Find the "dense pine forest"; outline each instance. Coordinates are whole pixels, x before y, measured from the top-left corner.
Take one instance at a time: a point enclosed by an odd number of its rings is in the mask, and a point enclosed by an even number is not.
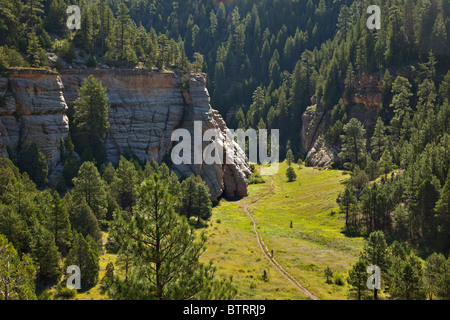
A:
[[[393,299],[449,298],[450,276],[435,276],[450,272],[450,212],[450,0],[284,0],[236,1],[196,0],[174,1],[145,0],[0,0],[0,73],[5,76],[14,68],[58,69],[79,68],[174,70],[183,74],[205,71],[212,107],[221,113],[230,128],[280,129],[280,154],[289,164],[288,180],[297,179],[291,167],[295,163],[310,164],[310,154],[302,139],[305,128],[305,112],[324,114],[317,126],[323,149],[336,156],[326,170],[344,170],[352,175],[337,200],[345,223],[344,234],[349,237],[367,237],[367,246],[350,273],[348,282],[355,289],[352,298],[361,299],[367,264],[376,263],[369,256],[378,250],[386,256],[376,262],[387,275],[382,284]],[[100,283],[108,297],[114,299],[231,299],[237,294],[231,279],[217,279],[214,265],[198,262],[207,241],[197,230],[211,219],[213,205],[204,182],[197,177],[179,179],[165,163],[141,163],[130,154],[124,155],[115,166],[106,162],[102,137],[108,129],[106,88],[90,76],[85,82],[75,103],[69,106],[70,135],[59,147],[65,169],[49,183],[49,169],[41,152],[34,143],[15,160],[0,157],[0,249],[0,278],[9,279],[8,287],[0,285],[0,299],[49,299],[48,287],[56,287],[54,298],[72,298],[76,293],[64,286],[65,268],[79,264],[83,275],[82,288],[86,290]],[[368,79],[376,79],[379,100],[369,107],[360,105]],[[77,5],[81,10],[81,28],[72,30],[66,26],[68,5]],[[118,254],[117,264],[108,265],[105,276],[99,280],[99,256],[106,251]],[[367,7],[377,4],[381,10],[381,29],[369,29]],[[150,249],[142,245],[157,239],[166,248]],[[97,114],[88,114],[89,104],[96,105]],[[263,179],[255,173],[249,183]],[[413,279],[410,289],[404,289],[408,279]],[[4,108],[4,98],[0,95],[0,108]],[[180,259],[179,265],[165,262]],[[155,234],[154,226],[164,230]],[[426,261],[423,268],[419,257]]]

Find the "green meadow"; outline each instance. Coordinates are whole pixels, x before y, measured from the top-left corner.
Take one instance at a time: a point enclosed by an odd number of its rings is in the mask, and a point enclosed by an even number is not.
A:
[[[258,226],[258,230],[269,250],[273,250],[275,259],[306,288],[321,299],[346,299],[349,287],[346,281],[348,271],[356,261],[357,257],[363,246],[363,238],[348,238],[342,233],[345,223],[336,201],[339,194],[344,188],[344,182],[350,177],[346,173],[336,170],[317,169],[294,165],[298,180],[288,183],[285,174],[288,165],[283,162],[277,175],[265,177],[265,184],[249,185],[249,196],[239,201],[221,200],[220,204],[214,208],[212,220],[206,231],[208,237],[207,250],[203,256],[204,261],[211,259],[217,267],[218,276],[233,276],[233,281],[238,289],[237,299],[306,299],[307,297],[281,275],[259,248],[250,218],[246,214],[242,206],[247,205]],[[331,283],[327,283],[323,272],[329,266],[334,274]],[[268,275],[268,279],[263,279],[264,269]]]

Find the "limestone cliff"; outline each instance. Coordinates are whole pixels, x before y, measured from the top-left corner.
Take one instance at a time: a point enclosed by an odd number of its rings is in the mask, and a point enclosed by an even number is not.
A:
[[[9,156],[15,159],[31,145],[34,141],[45,156],[50,167],[54,167],[60,162],[60,154],[59,147],[61,138],[67,137],[69,130],[69,120],[65,113],[67,108],[62,91],[63,86],[60,77],[54,72],[39,70],[13,70],[7,78],[0,78],[0,96],[2,102],[0,106],[0,155],[7,155],[11,152]]]
[[[27,70],[14,72],[7,78],[0,78],[0,96],[4,96],[4,106],[0,107],[0,154],[7,154],[7,146],[18,155],[32,142],[36,142],[46,157],[50,168],[57,167],[59,160],[59,140],[67,136],[69,123],[65,112],[68,104],[73,103],[77,97],[77,91],[87,76],[91,73],[107,87],[110,128],[105,139],[105,145],[107,152],[107,161],[117,163],[121,154],[129,152],[144,162],[153,159],[159,162],[172,150],[171,134],[176,128],[184,128],[193,132],[193,121],[202,121],[203,131],[214,127],[224,134],[226,126],[221,116],[211,108],[204,74],[192,75],[189,90],[182,89],[181,77],[173,72],[152,72],[145,70],[84,70],[66,69],[57,74],[52,72]],[[243,164],[181,165],[173,168],[179,176],[201,175],[209,187],[213,200],[223,194],[229,197],[241,197],[247,195],[247,178],[250,174],[249,163],[245,160]],[[233,146],[225,146],[225,153],[233,152],[238,159],[246,159],[242,151],[235,143]]]
[[[326,112],[318,107],[314,97],[312,100],[313,105],[307,108],[302,117],[302,128],[301,135],[302,151],[306,158],[306,164],[312,166],[326,166],[339,160],[337,155],[340,150],[326,142],[325,135],[326,119],[329,115],[330,111]],[[373,125],[376,121],[377,115],[377,111],[382,101],[382,84],[383,76],[378,73],[373,75],[365,75],[356,77],[354,81],[354,92],[349,102],[344,95],[342,98],[345,104],[350,106],[349,118],[357,118],[365,127]]]

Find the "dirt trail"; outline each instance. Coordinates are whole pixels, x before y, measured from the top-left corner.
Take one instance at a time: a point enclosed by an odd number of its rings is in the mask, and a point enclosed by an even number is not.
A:
[[[271,188],[269,192],[265,194],[253,201],[249,204],[245,204],[242,206],[244,210],[248,216],[252,221],[254,230],[257,240],[259,246],[262,251],[276,269],[291,283],[295,286],[303,293],[311,299],[314,300],[321,300],[299,283],[301,282],[297,280],[280,265],[272,255],[271,252],[263,240],[262,237],[258,231],[256,222],[248,209],[249,206],[269,195],[273,192],[274,188],[273,181],[272,177],[271,184]]]

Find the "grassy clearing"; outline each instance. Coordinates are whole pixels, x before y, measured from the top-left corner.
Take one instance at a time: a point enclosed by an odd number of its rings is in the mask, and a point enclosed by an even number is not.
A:
[[[219,206],[214,209],[212,227],[207,228],[209,248],[203,258],[213,260],[218,267],[218,275],[232,275],[239,291],[238,298],[249,299],[301,299],[305,297],[278,273],[259,250],[250,220],[241,207],[245,204],[250,204],[249,209],[256,221],[264,241],[274,253],[275,259],[310,291],[322,299],[345,299],[349,289],[346,283],[347,272],[355,262],[363,244],[362,238],[348,238],[342,232],[345,223],[336,202],[337,195],[345,188],[343,183],[349,176],[338,170],[321,170],[295,166],[297,181],[288,183],[285,174],[288,165],[282,163],[277,175],[266,178],[266,183],[249,186],[249,196],[237,202],[222,200]],[[256,290],[249,290],[250,276],[261,275],[265,268],[271,276],[270,282],[261,283]],[[338,278],[345,280],[343,285],[325,284],[324,269],[328,266],[334,271],[333,282]],[[220,219],[221,223],[217,224],[216,219]]]

